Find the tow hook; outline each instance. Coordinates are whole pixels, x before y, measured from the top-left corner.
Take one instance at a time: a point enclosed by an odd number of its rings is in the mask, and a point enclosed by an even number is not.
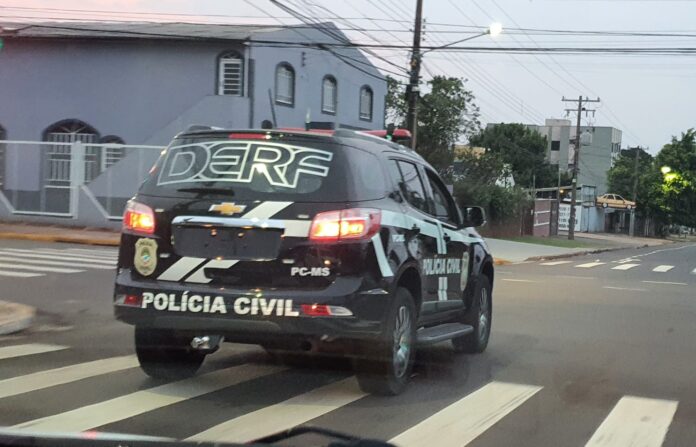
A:
[[[224,336],[214,335],[210,336],[206,335],[204,336],[197,336],[193,338],[190,344],[192,348],[199,351],[203,351],[207,353],[212,353],[218,350],[220,344],[224,340]]]

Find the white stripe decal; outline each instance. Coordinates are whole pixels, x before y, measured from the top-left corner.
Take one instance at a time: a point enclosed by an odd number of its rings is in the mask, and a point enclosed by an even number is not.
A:
[[[312,222],[307,220],[283,220],[285,227],[284,236],[289,237],[301,237],[305,238],[309,236],[310,227]]]
[[[283,370],[283,368],[267,366],[243,365],[220,370],[210,373],[136,392],[73,410],[23,423],[12,428],[25,429],[30,432],[41,431],[72,432],[80,432],[135,416],[167,406],[174,404]]]
[[[426,221],[402,214],[386,210],[382,210],[382,224],[388,226],[406,229],[410,229],[415,225],[421,228],[421,234],[435,238],[439,236],[437,226]],[[469,243],[485,243],[482,238],[471,237],[464,234],[459,230],[455,231],[451,230],[446,230],[452,239],[453,240]]]
[[[403,447],[434,445],[441,447],[461,447],[471,442],[539,391],[542,387],[499,382],[491,382],[480,389],[470,394],[440,411],[392,439],[388,442]]]
[[[203,258],[183,258],[176,263],[161,275],[157,279],[179,281],[191,271],[198,268],[186,281],[196,283],[208,283],[213,280],[204,275],[204,268],[229,268],[236,264],[239,260],[231,260],[221,261],[213,260],[200,267],[201,262],[208,260]],[[289,206],[294,202],[278,202],[268,201],[260,204],[242,216],[242,218],[249,219],[257,219],[261,220],[268,219]],[[304,227],[295,223],[305,221],[292,221],[288,220],[285,225],[289,223],[291,235],[286,232],[285,236],[295,236],[299,234],[302,238],[302,232]],[[304,235],[306,237],[310,231],[307,225]],[[199,261],[188,261],[181,263],[186,259]],[[173,273],[168,273],[173,269]]]
[[[137,367],[138,363],[136,356],[130,355],[128,356],[116,357],[76,364],[54,369],[37,372],[8,379],[0,380],[0,399],[4,398],[73,382],[80,380],[127,369]]]
[[[233,266],[240,261],[237,260],[211,260],[198,269],[196,272],[186,279],[186,282],[199,283],[205,284],[211,282],[213,278],[209,278],[205,276],[204,271],[207,268],[212,268],[225,269],[229,268]]]
[[[176,262],[160,275],[157,279],[167,281],[179,281],[191,271],[206,260],[205,258],[183,257]]]
[[[372,240],[373,245],[380,270],[383,277],[393,277],[393,272],[390,267],[388,261],[379,233],[373,236],[371,240]]]
[[[287,207],[294,202],[276,202],[268,201],[262,203],[242,216],[242,218],[246,218],[250,219],[254,218],[263,219],[268,219]]]
[[[585,446],[599,446],[626,447],[638,445],[648,447],[658,447],[662,445],[678,405],[676,401],[652,399],[630,396],[624,396],[619,401]]]
[[[448,277],[438,277],[438,300],[443,301],[447,300]]]
[[[0,348],[0,359],[5,359],[19,357],[44,353],[67,349],[68,346],[40,344],[26,344],[22,345],[14,345]]]
[[[360,391],[355,378],[349,378],[313,390],[278,403],[241,416],[213,427],[193,436],[187,440],[200,441],[209,441],[217,443],[247,443],[256,439],[300,425],[364,397],[366,394]]]

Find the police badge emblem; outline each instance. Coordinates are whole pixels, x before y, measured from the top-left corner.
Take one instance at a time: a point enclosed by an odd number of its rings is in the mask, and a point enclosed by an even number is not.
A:
[[[155,271],[157,264],[157,242],[152,239],[142,238],[137,240],[135,246],[134,265],[137,271],[144,276],[149,276]]]

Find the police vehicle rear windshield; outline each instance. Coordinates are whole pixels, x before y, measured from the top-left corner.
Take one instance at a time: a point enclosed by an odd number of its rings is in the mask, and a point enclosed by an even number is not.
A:
[[[226,134],[222,136],[198,136],[175,139],[161,156],[140,190],[141,194],[165,197],[198,197],[202,194],[228,195],[238,200],[286,200],[312,202],[360,201],[378,199],[384,197],[386,189],[379,161],[373,154],[354,147],[345,146],[315,138],[303,138],[299,136],[285,136],[282,140],[230,139]]]

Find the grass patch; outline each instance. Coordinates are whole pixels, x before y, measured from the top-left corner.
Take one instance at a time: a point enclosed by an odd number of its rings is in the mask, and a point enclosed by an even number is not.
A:
[[[503,238],[506,240],[541,245],[564,248],[593,248],[598,245],[590,243],[574,240],[569,240],[565,238],[549,237],[520,236],[522,237]]]

